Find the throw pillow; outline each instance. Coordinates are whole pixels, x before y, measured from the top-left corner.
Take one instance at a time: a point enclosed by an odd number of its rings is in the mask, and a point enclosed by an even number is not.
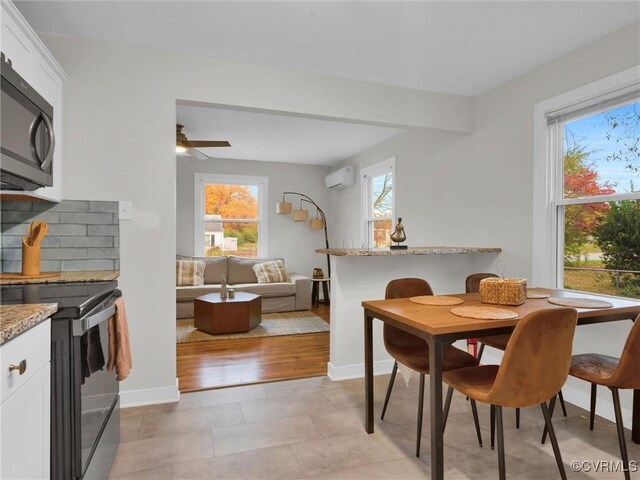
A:
[[[201,260],[192,260],[178,259],[176,262],[176,282],[177,286],[196,286],[204,284],[204,274],[206,263]]]
[[[258,283],[270,283],[291,282],[286,271],[282,260],[276,260],[257,264],[252,267],[257,277]]]

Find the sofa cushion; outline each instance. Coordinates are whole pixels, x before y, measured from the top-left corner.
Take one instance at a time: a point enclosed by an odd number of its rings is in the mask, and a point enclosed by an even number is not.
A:
[[[187,285],[191,286],[196,285],[202,285],[204,281],[205,262],[198,260],[177,259],[176,262],[176,286],[182,286]]]
[[[267,262],[256,264],[252,267],[257,277],[258,283],[262,284],[286,282],[291,282],[284,266],[284,262],[280,260],[274,260]]]
[[[295,283],[271,283],[267,284],[250,283],[236,284],[232,287],[237,291],[245,292],[260,295],[265,298],[275,297],[294,296],[296,293],[296,287]]]
[[[276,260],[275,258],[249,258],[233,256],[228,256],[228,274],[227,283],[231,285],[242,283],[258,283],[256,275],[253,269],[253,266],[260,263],[264,263],[269,261]],[[285,261],[282,259],[277,259],[280,260]]]
[[[180,286],[176,288],[176,297],[178,302],[183,301],[191,301],[197,297],[211,293],[219,293],[221,289],[221,285],[202,285],[198,286]]]
[[[226,256],[210,257],[194,257],[181,255],[177,255],[177,260],[199,260],[205,262],[204,279],[204,284],[220,284],[222,281],[223,275],[227,275],[228,261]]]

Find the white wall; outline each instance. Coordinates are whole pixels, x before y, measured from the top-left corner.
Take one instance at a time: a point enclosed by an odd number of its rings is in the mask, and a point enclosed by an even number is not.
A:
[[[64,199],[133,200],[133,221],[121,221],[121,269],[120,284],[127,298],[134,367],[129,378],[121,386],[123,404],[151,403],[176,400],[175,327],[176,173],[175,138],[176,100],[189,101],[225,106],[255,108],[305,115],[321,114],[340,120],[354,119],[393,125],[469,131],[471,124],[471,98],[435,94],[298,72],[291,72],[108,42],[44,35],[43,39],[69,75],[64,98]]]
[[[320,267],[327,271],[326,256],[314,253],[315,248],[324,248],[324,230],[310,230],[307,222],[293,222],[291,215],[276,215],[275,204],[281,200],[283,191],[294,191],[306,194],[314,200],[329,217],[329,192],[324,185],[324,178],[330,169],[324,166],[304,165],[242,160],[212,159],[204,161],[187,157],[177,157],[177,254],[193,255],[194,241],[194,173],[209,173],[231,175],[244,175],[263,176],[268,178],[268,256],[284,258],[288,270],[311,276],[314,267]],[[309,210],[310,219],[315,215],[315,209],[310,205],[305,203],[303,208]],[[296,209],[299,204],[294,196],[288,196],[286,201],[292,201]]]
[[[503,247],[501,257],[507,264],[506,274],[530,278],[532,269],[533,195],[533,108],[536,103],[596,80],[640,64],[640,25],[635,24],[477,97],[474,104],[475,132],[466,136],[418,131],[404,133],[344,162],[362,167],[397,155],[397,214],[403,217],[408,244],[413,246],[448,244]],[[332,193],[335,232],[340,232],[333,242],[338,246],[360,245],[360,196],[359,185],[345,191]],[[578,328],[574,345],[575,353],[594,351],[618,356],[631,326],[631,322],[618,322],[613,324]],[[588,405],[588,384],[570,379],[567,397],[584,406]],[[610,413],[610,393],[605,389],[600,389],[600,413]],[[493,268],[488,257],[477,256],[477,270]],[[631,406],[631,394],[623,392],[623,404],[628,410]],[[429,280],[429,272],[425,271],[424,277]]]

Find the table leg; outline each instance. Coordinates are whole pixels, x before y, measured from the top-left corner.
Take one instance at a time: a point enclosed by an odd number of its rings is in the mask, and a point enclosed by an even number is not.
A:
[[[364,347],[365,359],[364,357],[365,367],[365,424],[366,432],[370,434],[374,432],[374,407],[373,370],[373,317],[368,315],[365,311],[364,324]]]
[[[442,367],[443,345],[437,337],[432,337],[428,343],[429,347],[430,393],[431,444],[431,478],[434,480],[441,480],[444,478],[443,435],[443,414],[442,391]]]
[[[632,415],[633,413],[632,422],[632,441],[637,444],[640,444],[640,390],[636,389],[633,393],[633,400]]]
[[[312,287],[312,305],[313,307],[317,307],[319,302],[319,290],[318,283],[320,282],[314,281]]]
[[[330,298],[329,294],[328,281],[324,281],[323,283],[322,281],[323,291],[323,296],[325,306],[330,304]]]

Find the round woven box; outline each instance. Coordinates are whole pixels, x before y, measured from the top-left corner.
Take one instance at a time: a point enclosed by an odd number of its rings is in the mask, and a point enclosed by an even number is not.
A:
[[[457,305],[465,302],[461,299],[456,297],[448,296],[422,296],[410,297],[409,299],[411,302],[423,305],[436,306],[446,306]]]

